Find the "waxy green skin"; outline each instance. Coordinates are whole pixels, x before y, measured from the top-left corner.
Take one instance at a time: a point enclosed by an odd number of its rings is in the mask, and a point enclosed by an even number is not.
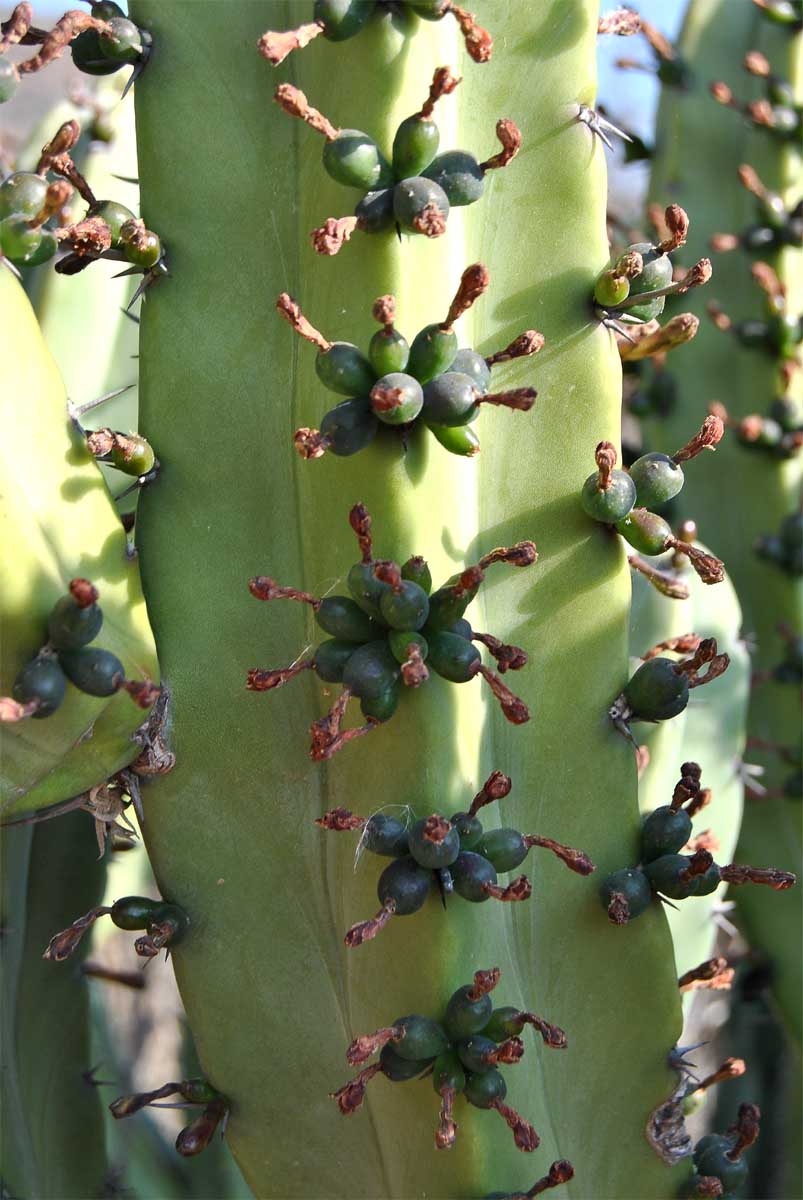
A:
[[[694,0],[679,44],[698,81],[686,98],[666,89],[659,113],[657,143],[661,150],[653,171],[650,198],[662,204],[679,198],[693,217],[684,263],[707,253],[712,232],[744,230],[755,218],[755,200],[738,183],[736,172],[742,162],[753,166],[766,186],[796,203],[803,191],[803,166],[799,149],[754,130],[735,113],[716,104],[705,95],[709,80],[721,78],[742,98],[758,97],[762,85],[740,67],[745,52],[756,49],[767,55],[774,71],[791,81],[799,99],[803,94],[803,38],[764,20],[756,6],[721,0]],[[746,450],[729,430],[714,454],[689,467],[677,511],[693,517],[730,572],[744,612],[744,628],[757,642],[751,668],[756,674],[776,666],[784,651],[776,625],[784,620],[799,631],[803,606],[803,583],[755,556],[751,548],[758,535],[774,530],[799,501],[802,455],[783,462]],[[682,296],[682,308],[701,315],[701,328],[692,346],[673,355],[669,365],[678,382],[681,402],[667,420],[647,424],[647,438],[656,447],[682,445],[690,424],[704,416],[710,400],[721,399],[735,419],[766,410],[779,391],[777,361],[739,345],[733,337],[717,331],[703,313],[706,301],[717,298],[734,321],[763,315],[764,296],[749,278],[753,257],[739,251],[711,255],[715,273],[707,289]],[[744,887],[733,891],[749,939],[773,958],[774,988],[787,1026],[800,1045],[803,980],[799,950],[802,937],[800,904],[787,894],[767,895],[767,889]],[[751,801],[748,794],[736,862],[770,862],[799,873],[803,809],[800,803],[781,799]],[[800,743],[800,708],[797,688],[769,680],[752,689],[748,732],[755,737],[790,745]],[[788,247],[779,254],[762,255],[787,283],[790,311],[803,311],[803,251]],[[766,768],[760,782],[772,790],[780,787],[789,768],[774,755],[751,747],[745,758]],[[796,371],[789,391],[800,397],[803,379]],[[723,182],[714,190],[712,178]]]
[[[605,925],[593,886],[555,862],[539,862],[539,904],[440,907],[436,899],[354,952],[342,948],[342,930],[376,908],[375,871],[354,871],[351,839],[322,839],[313,819],[380,780],[387,802],[403,804],[409,795],[411,758],[420,765],[419,787],[445,812],[463,808],[474,784],[500,763],[516,782],[499,823],[545,829],[568,844],[588,845],[602,874],[621,864],[623,845],[635,849],[638,821],[633,753],[603,716],[625,680],[629,580],[620,544],[590,524],[576,503],[591,445],[618,432],[620,368],[611,336],[588,319],[587,297],[606,260],[604,154],[574,117],[578,101],[593,102],[597,6],[584,0],[494,12],[498,54],[480,69],[464,61],[453,22],[422,24],[410,44],[382,20],[337,47],[319,39],[293,60],[296,81],[337,124],[350,125],[368,112],[374,134],[388,143],[399,121],[420,105],[436,65],[454,63],[471,83],[449,106],[443,143],[506,115],[521,124],[526,145],[518,161],[489,181],[483,204],[455,212],[442,239],[356,238],[336,261],[316,257],[306,231],[342,202],[342,189],[321,175],[319,148],[268,102],[276,80],[252,46],[267,25],[286,29],[308,19],[307,5],[184,5],[138,0],[131,12],[159,46],[137,88],[143,218],[169,245],[172,277],[152,291],[141,324],[142,429],[168,467],[142,498],[138,539],[149,604],[172,693],[176,771],[152,784],[145,798],[148,846],[161,888],[193,916],[193,934],[172,956],[205,1075],[233,1101],[226,1139],[257,1195],[271,1197],[334,1197],[472,1196],[520,1186],[522,1165],[503,1123],[459,1101],[460,1149],[452,1156],[434,1149],[429,1085],[394,1086],[377,1077],[363,1111],[345,1120],[326,1095],[344,1079],[344,1041],[382,1024],[389,1012],[437,1012],[477,966],[501,967],[507,1004],[538,1007],[568,1030],[569,1051],[528,1050],[538,1069],[509,1072],[509,1100],[540,1129],[544,1163],[577,1146],[599,1199],[665,1197],[672,1181],[642,1136],[647,1113],[672,1090],[664,1055],[678,1034],[679,1007],[668,929],[660,911],[644,915],[627,935]],[[310,589],[344,576],[358,554],[344,517],[356,500],[370,508],[380,556],[426,555],[436,581],[495,546],[532,536],[543,547],[541,564],[492,584],[468,614],[474,625],[527,646],[532,662],[514,682],[536,714],[525,730],[508,725],[474,683],[457,689],[438,679],[403,699],[393,720],[320,767],[309,761],[307,727],[332,700],[310,672],[276,694],[246,693],[246,668],[286,661],[309,642],[313,623],[292,604],[254,605],[246,580],[264,570]],[[407,456],[379,441],[353,458],[302,463],[290,448],[286,430],[316,423],[320,404],[312,355],[297,354],[272,306],[275,294],[313,295],[328,336],[368,344],[370,298],[393,292],[401,328],[417,329],[448,307],[461,272],[472,261],[488,262],[497,300],[464,318],[460,341],[490,354],[520,332],[524,317],[548,337],[535,378],[532,363],[509,364],[510,387],[534,382],[541,394],[532,414],[489,422],[479,459],[448,461],[431,438],[413,436]],[[562,397],[569,385],[589,440],[567,441]],[[608,1103],[624,1040],[642,1068]],[[236,352],[238,421],[220,424],[220,395],[231,390],[231,352]],[[290,1010],[300,1026],[323,1030],[313,1044],[286,1038]],[[293,1101],[264,1085],[267,1063],[292,1085]],[[209,257],[222,210],[227,213],[227,254]],[[199,473],[196,440],[215,439],[216,460]],[[198,40],[216,46],[198,95]],[[521,245],[520,212],[530,213],[539,234]],[[226,297],[211,325],[199,295]],[[270,194],[275,224],[256,198]],[[192,197],[175,185],[190,172]],[[237,1010],[236,1029],[219,1015]],[[605,794],[605,810],[587,799]]]

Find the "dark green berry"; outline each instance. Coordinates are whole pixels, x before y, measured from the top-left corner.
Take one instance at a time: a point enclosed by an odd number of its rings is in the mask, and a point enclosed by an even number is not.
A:
[[[406,339],[395,329],[380,329],[373,335],[369,344],[369,359],[377,375],[381,377],[392,373],[403,372],[408,363],[410,348]]]
[[[49,261],[56,255],[59,245],[57,239],[53,233],[46,228],[40,228],[40,232],[41,236],[38,248],[30,255],[26,259],[23,265],[28,268],[39,266]]]
[[[641,853],[643,862],[650,862],[665,855],[677,853],[689,840],[692,832],[692,820],[684,809],[674,809],[666,805],[655,809],[644,818],[641,833]]]
[[[472,643],[454,633],[434,631],[426,634],[429,647],[428,664],[435,672],[451,682],[460,683],[467,682],[474,678],[477,672],[477,666],[481,661],[480,653]]]
[[[611,268],[601,273],[595,284],[594,291],[595,302],[605,308],[620,304],[628,298],[630,291],[630,283],[628,278],[615,268]]]
[[[12,215],[0,221],[0,250],[4,256],[17,265],[26,265],[36,254],[39,249],[42,238],[41,228],[30,226],[30,219],[26,216]]]
[[[35,217],[43,207],[48,185],[47,180],[38,174],[23,172],[15,172],[6,178],[0,185],[0,220],[12,215]]]
[[[712,1139],[701,1152],[697,1146],[694,1152],[694,1162],[699,1174],[707,1176],[716,1176],[722,1183],[726,1193],[734,1193],[742,1186],[748,1176],[748,1166],[741,1156],[735,1159],[730,1158],[734,1143],[730,1138],[721,1135],[715,1143]]]
[[[393,187],[389,187],[367,192],[356,205],[354,214],[358,221],[358,228],[366,233],[373,234],[381,232],[392,227],[394,223],[394,191]]]
[[[494,1009],[488,1022],[483,1031],[484,1035],[495,1043],[500,1043],[512,1037],[520,1035],[525,1026],[520,1010],[510,1006],[505,1006]]]
[[[676,716],[687,707],[689,696],[688,675],[677,670],[676,664],[667,658],[656,657],[643,662],[625,686],[624,695],[635,720],[656,721],[668,720]]]
[[[117,692],[125,678],[124,666],[112,652],[99,648],[89,646],[79,649],[59,653],[60,665],[70,681],[80,690],[88,694],[99,697],[109,697]]]
[[[154,914],[163,902],[145,897],[135,896],[127,896],[118,900],[113,904],[110,916],[112,921],[118,928],[128,931],[146,929]]]
[[[394,629],[404,631],[414,631],[424,627],[429,613],[429,599],[426,592],[417,584],[408,580],[401,580],[398,588],[390,588],[382,594],[380,601],[380,612],[386,624]]]
[[[376,699],[394,685],[399,677],[400,669],[385,640],[373,640],[357,647],[344,668],[343,683],[356,696],[367,699]]]
[[[321,421],[320,432],[326,443],[326,450],[338,456],[350,456],[362,450],[374,440],[380,426],[366,398],[356,398],[343,401],[325,414]]]
[[[719,866],[713,862],[708,868],[704,874],[697,876],[697,886],[694,895],[699,896],[704,896],[712,894],[717,888],[721,882],[721,874]]]
[[[485,884],[495,885],[497,881],[497,874],[492,864],[479,853],[471,851],[461,851],[451,867],[455,890],[462,898],[474,903],[480,903],[489,899],[488,893],[484,888]]]
[[[138,60],[142,53],[142,39],[140,31],[133,22],[124,17],[113,17],[108,23],[110,27],[108,31],[104,31],[99,34],[99,46],[103,55],[117,63],[132,63]]]
[[[393,183],[393,172],[374,140],[362,131],[354,129],[341,129],[333,139],[325,142],[323,152],[323,165],[329,175],[343,185],[365,191],[371,191],[387,187]]]
[[[393,630],[388,634],[388,643],[395,658],[401,665],[409,659],[409,646],[415,645],[424,661],[428,655],[428,644],[425,638],[420,633],[404,630]]]
[[[495,1067],[485,1072],[467,1075],[464,1093],[468,1101],[477,1108],[488,1109],[494,1107],[496,1102],[503,1101],[507,1093],[506,1083],[501,1073]]]
[[[48,639],[55,649],[62,651],[74,650],[86,645],[98,635],[103,623],[103,613],[96,602],[81,606],[71,593],[58,599],[48,617]]]
[[[378,855],[391,857],[395,858],[409,854],[408,841],[408,835],[406,827],[398,818],[381,813],[376,813],[369,819],[364,828],[363,843],[366,849]]]
[[[630,292],[627,313],[645,321],[652,320],[663,312],[666,298],[662,297],[637,305],[632,303],[633,297],[665,287],[672,283],[673,268],[669,256],[656,247],[648,243],[638,243],[629,246],[628,250],[641,254],[644,264],[641,273],[630,281]]]
[[[432,1079],[434,1090],[439,1094],[446,1089],[451,1089],[458,1093],[462,1092],[465,1086],[466,1076],[458,1054],[453,1050],[448,1050],[437,1057],[433,1065],[433,1074]]]
[[[421,385],[413,376],[400,372],[394,372],[380,378],[371,388],[370,399],[372,409],[378,419],[387,425],[401,425],[414,421],[421,411],[424,403],[424,396]]]
[[[402,578],[417,583],[429,596],[432,586],[432,579],[430,570],[426,560],[419,556],[412,556],[401,567]]]
[[[522,833],[509,827],[486,831],[475,850],[490,862],[498,873],[504,873],[514,869],[524,861],[530,851]]]
[[[595,472],[586,479],[581,494],[581,503],[586,514],[596,521],[612,524],[622,520],[632,510],[636,497],[636,486],[628,473],[614,469],[610,475],[610,486],[605,490],[599,490],[599,473]]]
[[[100,200],[90,207],[87,214],[88,217],[100,217],[108,226],[111,233],[111,244],[114,249],[120,248],[120,236],[123,226],[129,221],[135,219],[135,214],[125,206],[114,201],[108,200]]]
[[[473,1036],[482,1032],[490,1019],[493,1008],[491,997],[487,992],[478,999],[472,997],[474,985],[465,985],[455,990],[448,1003],[444,1023],[448,1035],[454,1041]]]
[[[491,369],[482,355],[470,348],[463,348],[458,351],[448,370],[466,375],[472,380],[477,390],[483,394],[487,393],[491,378]]]
[[[483,837],[483,826],[477,817],[471,817],[468,813],[462,812],[454,815],[451,822],[459,834],[461,851],[475,849]]]
[[[402,120],[394,137],[392,155],[392,166],[397,179],[404,179],[421,175],[432,162],[437,153],[439,144],[439,131],[434,121],[422,118],[417,114]]]
[[[121,228],[119,238],[119,246],[127,260],[134,265],[147,270],[153,267],[159,262],[162,252],[161,243],[157,234],[145,228],[142,222],[135,218],[124,223]]]
[[[121,69],[125,64],[106,56],[101,48],[99,33],[93,29],[87,29],[76,37],[70,44],[71,55],[75,67],[84,73],[96,76],[104,76]]]
[[[630,513],[616,524],[617,531],[640,553],[649,556],[659,555],[665,551],[672,537],[672,529],[664,519],[642,507],[632,508]]]
[[[457,372],[448,371],[437,376],[424,386],[422,417],[428,423],[444,426],[453,426],[466,424],[477,415],[477,390],[472,379],[468,376]]]
[[[396,681],[383,690],[378,696],[361,698],[360,705],[363,715],[376,721],[383,723],[390,719],[395,713],[401,697],[401,685]]]
[[[431,638],[433,632],[447,632],[463,636],[462,630],[457,630],[456,623],[461,621],[467,608],[476,595],[477,588],[459,588],[455,594],[455,584],[460,580],[457,576],[430,595],[430,614],[428,620],[427,638]]]
[[[494,1064],[487,1061],[487,1056],[494,1053],[497,1048],[497,1044],[485,1035],[476,1035],[458,1043],[457,1050],[460,1061],[468,1072],[482,1074],[492,1069]]]
[[[373,0],[315,0],[313,14],[314,20],[322,25],[324,36],[329,40],[337,42],[349,39],[359,33],[374,10]]]
[[[447,195],[438,184],[422,176],[417,176],[399,181],[393,189],[393,206],[395,218],[401,228],[414,233],[423,233],[431,237],[440,235],[444,230],[450,207]]]
[[[19,81],[16,70],[11,62],[3,56],[0,60],[0,104],[9,101],[16,93]]]
[[[599,894],[602,905],[608,913],[609,919],[615,924],[624,924],[642,914],[651,904],[653,895],[649,880],[643,871],[633,868],[627,868],[611,873],[600,885]]]
[[[150,473],[156,464],[156,458],[152,447],[148,441],[140,435],[134,433],[122,435],[120,439],[115,441],[107,458],[103,455],[103,461],[108,461],[112,466],[128,475],[139,478]]]
[[[450,453],[464,457],[473,457],[480,452],[480,442],[475,432],[469,425],[453,426],[446,426],[431,424],[427,427],[439,443]]]
[[[376,639],[382,631],[361,608],[349,597],[334,595],[323,597],[315,613],[315,619],[318,625],[333,638],[343,642],[363,643]]]
[[[381,874],[377,884],[377,894],[382,906],[391,900],[395,903],[395,916],[411,915],[421,909],[428,898],[433,878],[431,871],[421,867],[412,857],[406,856],[393,860]]]
[[[454,361],[458,348],[457,337],[453,330],[444,328],[441,324],[433,324],[425,327],[416,335],[411,346],[407,369],[421,384],[425,384],[447,370],[450,364]]]
[[[436,157],[423,173],[425,177],[436,183],[442,190],[451,206],[458,207],[471,204],[480,199],[484,190],[484,173],[477,159],[467,152],[456,150],[446,152]]]
[[[423,818],[415,823],[409,833],[409,852],[422,867],[433,870],[451,866],[457,858],[460,851],[459,832],[451,826],[442,841],[433,841],[426,837],[429,819]]]
[[[642,455],[630,468],[630,475],[636,487],[636,504],[641,507],[650,508],[659,507],[675,497],[681,490],[684,484],[684,474],[682,468],[668,456],[657,452]]]
[[[355,643],[332,639],[321,642],[315,651],[314,661],[316,674],[324,681],[333,683],[342,682],[343,674],[346,664],[355,650]]]
[[[370,363],[355,345],[345,342],[333,342],[329,348],[316,356],[315,363],[316,374],[325,386],[335,392],[352,397],[368,395],[376,379],[376,375]]]
[[[404,1036],[398,1041],[394,1041],[394,1048],[398,1056],[407,1060],[419,1060],[435,1058],[449,1048],[448,1038],[442,1026],[431,1018],[414,1014],[393,1020],[394,1029],[399,1027],[404,1030]]]
[[[355,563],[347,575],[347,585],[355,601],[368,615],[385,624],[380,611],[380,601],[382,596],[388,589],[389,585],[375,577],[373,563]]]
[[[678,854],[667,854],[646,864],[644,870],[653,888],[670,899],[681,900],[697,894],[698,875],[684,876],[690,861],[689,857]]]
[[[392,1044],[388,1043],[382,1049],[380,1053],[380,1061],[383,1073],[393,1082],[401,1082],[408,1081],[420,1075],[428,1069],[432,1059],[417,1060],[413,1059],[406,1059],[400,1056]]]
[[[22,704],[37,703],[37,709],[31,715],[36,718],[46,718],[57,710],[63,701],[66,690],[66,681],[64,673],[55,658],[45,655],[39,655],[21,668],[16,677],[12,689],[13,698]]]

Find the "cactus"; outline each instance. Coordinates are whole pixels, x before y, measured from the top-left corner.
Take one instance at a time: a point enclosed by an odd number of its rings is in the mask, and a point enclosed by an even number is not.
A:
[[[692,478],[680,504],[728,562],[744,613],[744,632],[752,646],[753,681],[745,760],[765,768],[758,782],[750,774],[738,855],[795,865],[793,848],[800,845],[801,807],[795,792],[795,749],[799,744],[799,672],[783,682],[783,659],[794,653],[794,637],[799,637],[802,594],[799,574],[788,573],[756,553],[758,540],[772,533],[800,504],[801,455],[798,441],[774,422],[780,410],[800,408],[802,394],[800,370],[787,370],[779,350],[761,351],[733,338],[739,321],[760,318],[766,302],[761,289],[775,290],[771,267],[786,288],[785,310],[793,321],[801,314],[803,263],[798,232],[774,233],[767,216],[772,205],[791,212],[803,194],[799,133],[787,139],[749,118],[764,119],[765,94],[786,84],[800,105],[802,39],[798,26],[771,23],[760,5],[730,5],[711,0],[693,0],[679,47],[695,76],[695,89],[685,96],[667,91],[661,105],[651,192],[658,204],[680,189],[695,216],[689,251],[712,253],[716,272],[709,293],[727,313],[714,309],[715,321],[704,315],[693,355],[677,357],[671,368],[680,397],[673,412],[647,423],[649,439],[675,437],[717,401],[730,426],[709,470]],[[768,906],[767,898],[741,890],[734,896],[751,942],[767,951],[775,963],[775,986],[786,1022],[799,1044],[801,1001],[799,906],[788,897]],[[745,117],[736,108],[750,100],[759,102]],[[784,429],[795,430],[794,411],[784,418]],[[789,747],[790,763],[772,747]],[[729,333],[721,329],[728,317],[736,323]],[[710,180],[716,177],[722,185],[713,191]],[[726,481],[729,500],[721,502]]]
[[[683,1126],[677,1066],[681,992],[669,928],[649,885],[639,922],[614,930],[599,907],[600,879],[642,857],[631,722],[676,719],[699,683],[714,683],[730,662],[706,627],[680,660],[653,656],[628,679],[629,564],[665,592],[683,593],[673,576],[626,554],[623,538],[648,557],[673,549],[708,584],[722,584],[723,564],[635,502],[648,479],[621,478],[627,506],[614,518],[581,492],[597,446],[596,492],[608,491],[616,454],[622,370],[615,332],[640,355],[690,339],[689,322],[629,330],[631,318],[659,316],[666,297],[708,281],[706,259],[673,286],[665,251],[681,246],[689,223],[682,208],[667,208],[668,237],[607,264],[603,145],[614,128],[593,111],[598,4],[568,0],[556,11],[494,11],[492,37],[452,3],[381,6],[319,2],[305,26],[304,3],[272,5],[271,22],[294,33],[266,35],[261,5],[193,6],[134,0],[129,23],[105,0],[38,37],[40,65],[73,41],[73,58],[91,71],[106,57],[135,61],[138,153],[144,218],[114,230],[88,194],[90,228],[68,227],[66,268],[119,253],[146,272],[140,343],[140,428],[164,466],[139,499],[135,538],[165,685],[143,741],[175,751],[175,765],[143,792],[145,840],[164,902],[133,896],[71,910],[42,947],[53,971],[100,916],[134,931],[139,955],[170,951],[198,1050],[201,1077],[162,1079],[111,1104],[116,1119],[172,1097],[199,1107],[176,1142],[180,1154],[194,1157],[221,1131],[257,1196],[521,1195],[568,1184],[570,1195],[666,1197],[690,1174],[667,1170],[693,1149]],[[444,146],[471,145],[474,130],[496,125],[504,150],[484,163],[448,154],[403,183],[401,143],[422,154],[435,101],[454,89],[462,33],[475,64],[438,117]],[[305,234],[336,199],[310,138],[269,101],[323,132],[331,181],[392,191],[400,235],[373,218],[369,190],[353,219],[325,221],[309,249]],[[696,1151],[693,1166],[722,1191],[742,1170],[740,1154],[757,1136],[757,1112],[743,1104],[734,1130]],[[344,838],[325,837],[317,826],[363,829],[367,844],[394,858],[379,881],[380,914],[365,922],[378,881]],[[403,362],[345,347],[368,344],[372,310],[398,352],[397,327],[419,332]],[[519,1062],[526,1023],[557,1049],[504,1079],[496,1065]],[[320,378],[335,389],[369,396],[360,409],[322,420]],[[73,182],[73,129],[64,125],[46,155],[52,171]],[[715,417],[662,468],[665,475],[720,437],[722,421]],[[10,227],[10,253],[33,256],[42,214]],[[498,883],[537,844],[555,852],[532,866],[535,893],[525,878]],[[477,1109],[494,1107],[538,1166],[525,1172],[506,1131]],[[433,1143],[431,1094],[411,1080],[431,1065],[442,1110]],[[468,424],[488,402],[522,411],[483,419],[482,454]],[[109,754],[93,783],[137,788]],[[113,459],[135,451],[111,433],[83,443]],[[278,294],[281,312],[320,352],[300,355],[273,308]],[[344,1036],[352,1065],[381,1057],[340,1088]],[[360,1107],[370,1076],[411,1085],[372,1088],[362,1118],[340,1121]],[[481,673],[500,705],[485,705],[478,688],[451,688]],[[329,37],[351,8],[360,9],[353,39]],[[488,391],[487,369],[505,361],[505,393]],[[497,561],[532,569],[492,576],[477,595],[486,568]],[[493,1012],[487,993],[503,975],[506,1007]],[[749,870],[753,879],[787,888],[793,877]],[[699,849],[692,874],[721,877]],[[640,1069],[621,1082],[622,1046]],[[463,352],[455,359],[452,324],[461,315]],[[354,727],[346,710],[356,696],[366,724]],[[198,46],[206,47],[203,96],[198,95]],[[372,232],[330,260],[357,227]],[[16,40],[28,17],[23,3],[10,24]],[[526,666],[514,693],[499,676]],[[335,639],[314,648],[313,620]],[[394,177],[376,150],[394,144]],[[632,33],[632,13],[603,24]],[[254,605],[252,598],[301,600],[302,605]],[[490,303],[469,308],[491,277]],[[476,816],[494,791],[501,811]],[[516,789],[493,787],[503,765]],[[299,674],[293,690],[258,698]],[[655,672],[671,699],[656,703]],[[358,118],[377,140],[349,131]],[[321,682],[345,687],[321,700]]]

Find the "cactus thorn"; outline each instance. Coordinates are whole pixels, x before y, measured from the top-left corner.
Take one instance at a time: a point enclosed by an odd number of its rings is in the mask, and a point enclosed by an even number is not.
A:
[[[628,142],[634,141],[631,136],[587,105],[581,103],[576,119],[581,123],[586,124],[593,134],[599,137],[606,147],[613,151],[614,146],[609,137],[609,133],[613,134]]]

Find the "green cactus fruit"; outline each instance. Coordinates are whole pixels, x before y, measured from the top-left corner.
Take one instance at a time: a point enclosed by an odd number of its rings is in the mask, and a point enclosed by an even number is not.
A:
[[[59,652],[59,663],[70,681],[82,691],[91,696],[108,697],[114,695],[120,688],[125,678],[124,668],[122,663],[116,655],[99,647],[87,647],[78,649]]]
[[[109,29],[99,33],[98,42],[102,54],[117,63],[125,64],[135,62],[142,54],[143,46],[140,32],[134,23],[124,17],[112,17],[108,22]]]
[[[460,896],[473,903],[480,903],[489,899],[489,893],[486,889],[486,885],[497,885],[497,874],[492,864],[480,853],[473,851],[461,851],[451,866],[455,889]]]
[[[14,681],[12,692],[14,699],[24,705],[32,705],[33,709],[30,714],[34,718],[46,718],[57,710],[63,702],[66,691],[66,679],[57,659],[48,654],[40,654],[19,671]]]
[[[439,184],[422,176],[416,176],[398,181],[393,190],[393,212],[396,220],[401,228],[409,232],[424,232],[431,230],[426,236],[437,236],[443,229],[450,210],[450,204],[447,194]]]
[[[377,886],[377,893],[382,906],[392,901],[395,907],[395,915],[404,916],[418,911],[426,902],[432,886],[432,876],[430,871],[423,867],[412,857],[405,857],[394,860],[381,874]]]
[[[600,885],[599,896],[611,922],[618,925],[625,924],[643,914],[649,907],[653,899],[653,894],[648,877],[639,869],[627,868],[612,872]]]
[[[423,818],[414,824],[409,832],[409,850],[414,859],[424,868],[435,869],[452,866],[460,852],[460,839],[458,831],[442,818]]]
[[[677,664],[668,658],[658,657],[650,659],[639,667],[628,682],[623,692],[632,711],[634,720],[663,721],[675,717],[685,709],[689,699],[689,684],[687,676],[677,669]]]
[[[98,593],[91,584],[84,580],[75,580],[71,582],[69,594],[60,598],[54,606],[48,617],[47,631],[49,643],[58,651],[73,650],[84,646],[93,641],[100,631],[103,621],[102,610],[97,603]]]
[[[396,818],[382,813],[377,813],[372,816],[366,824],[364,832],[364,846],[370,851],[379,855],[394,857],[407,854],[408,850],[408,836],[407,827]]]
[[[666,855],[677,854],[690,839],[692,830],[692,820],[683,809],[674,810],[669,806],[662,806],[650,812],[644,819],[641,834],[641,848],[642,860],[647,863]]]
[[[38,174],[26,172],[15,172],[4,179],[0,186],[0,219],[4,219],[15,214],[19,214],[32,218],[41,210],[47,190],[47,180]]]
[[[101,218],[108,226],[112,237],[111,246],[115,249],[120,248],[121,242],[121,233],[124,225],[129,221],[135,219],[135,214],[123,204],[112,200],[101,200],[90,206],[86,216]]]
[[[0,61],[0,103],[8,102],[16,93],[19,82],[17,72],[13,64],[8,59],[4,58]]]
[[[424,396],[420,384],[410,375],[400,372],[394,372],[380,378],[373,386],[370,393],[371,406],[374,413],[379,420],[388,425],[401,425],[414,421],[421,411],[424,403]]]

